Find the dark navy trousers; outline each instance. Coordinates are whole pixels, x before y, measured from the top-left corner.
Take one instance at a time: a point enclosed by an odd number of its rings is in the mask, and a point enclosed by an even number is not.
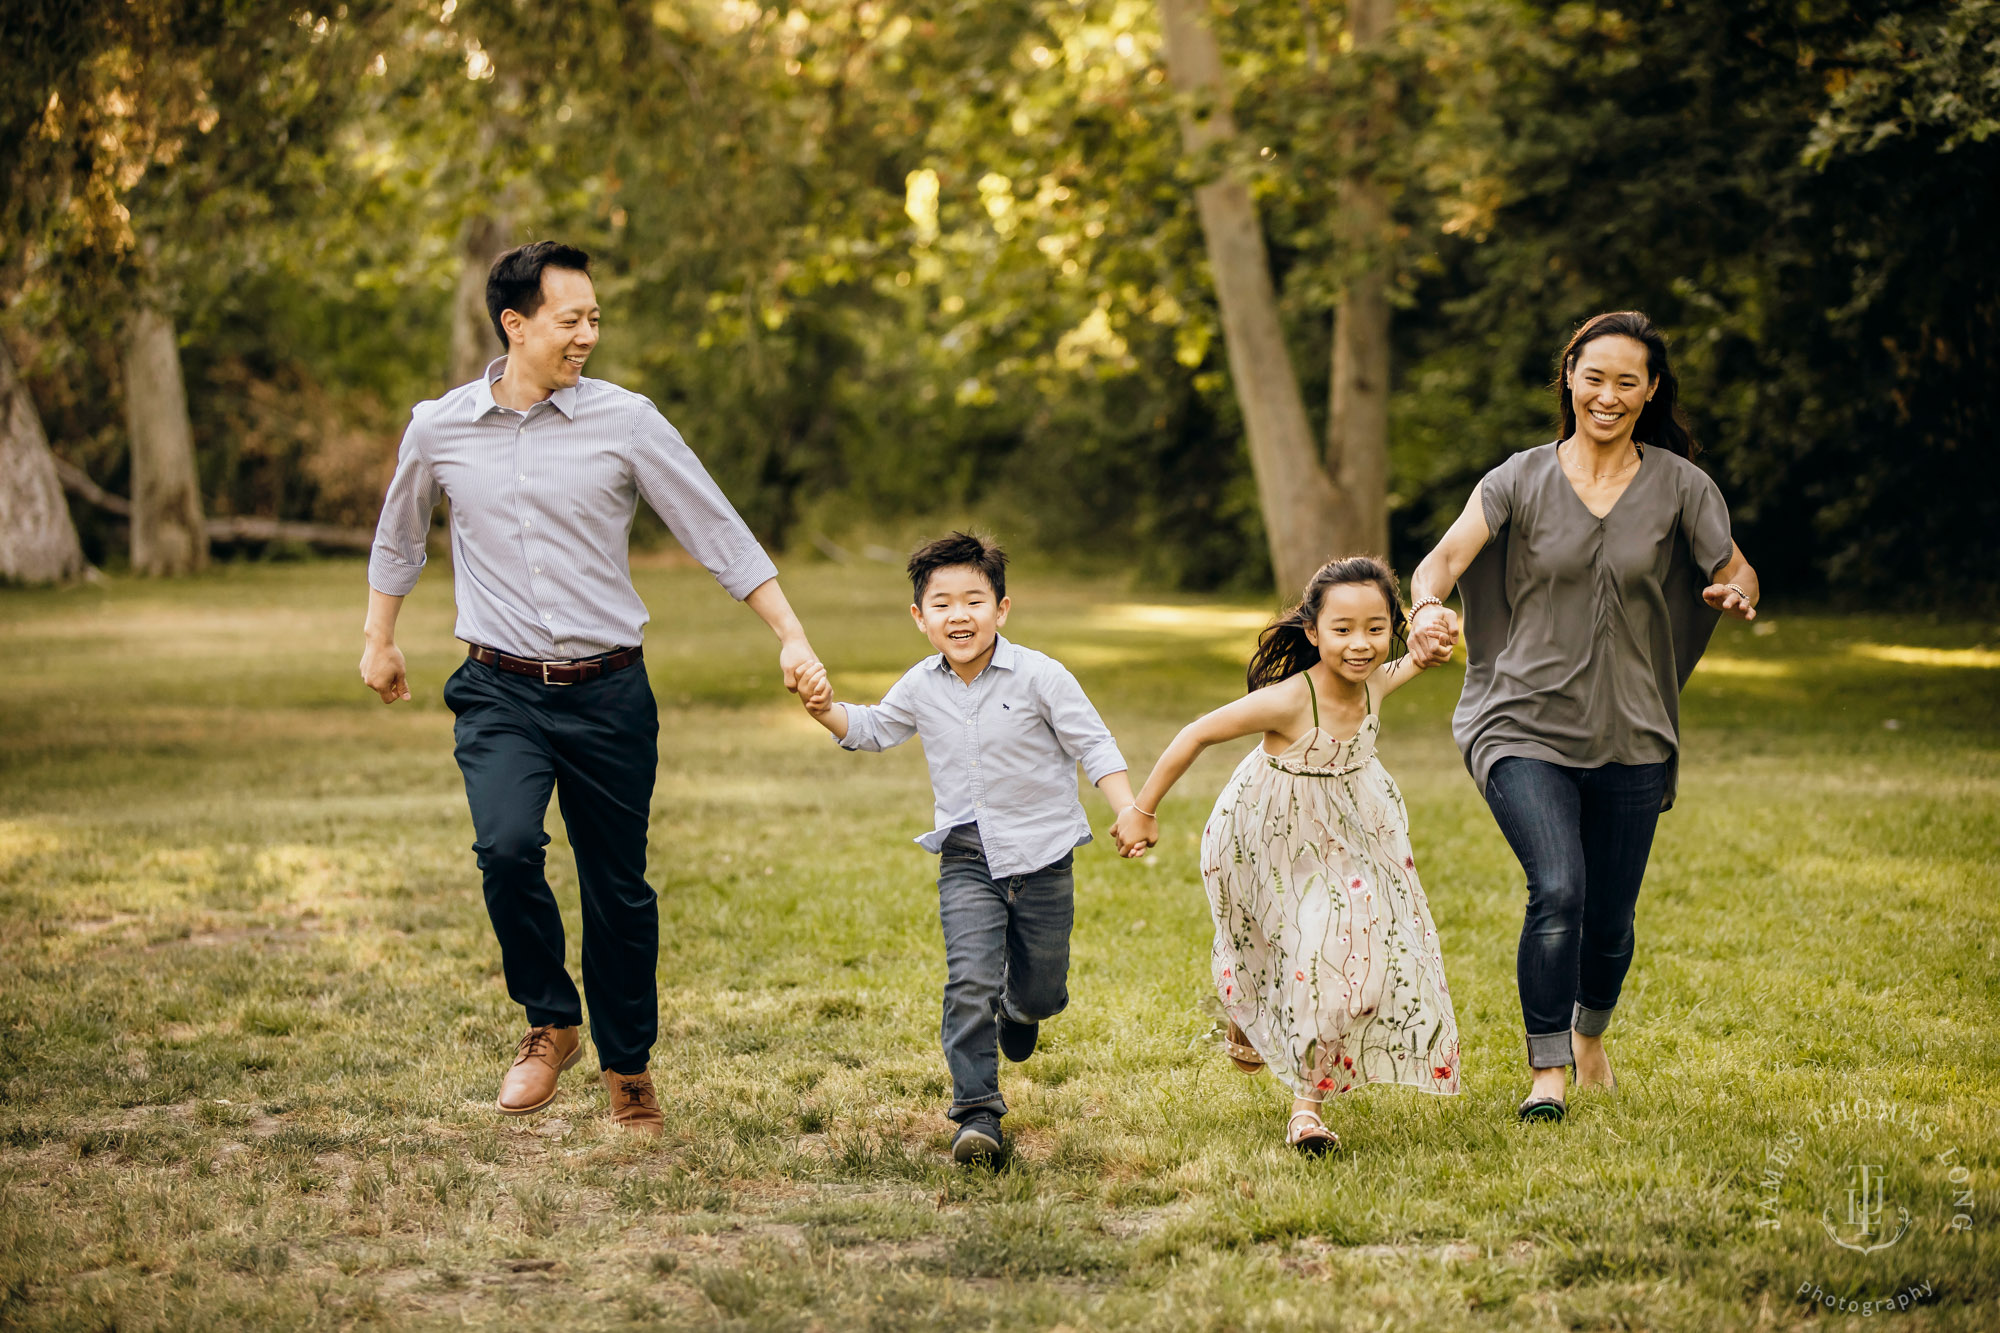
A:
[[[576,862],[582,913],[581,971],[600,1067],[630,1074],[646,1070],[657,1033],[658,899],[645,877],[649,812],[657,765],[658,713],[643,662],[575,686],[548,685],[468,660],[448,680],[442,697],[455,715],[456,758],[464,777],[487,908],[499,943],[509,996],[525,1008],[530,1025],[579,1025],[584,1017],[579,994],[565,967],[565,933],[557,904],[545,875],[545,816],[552,792],[558,798]]]

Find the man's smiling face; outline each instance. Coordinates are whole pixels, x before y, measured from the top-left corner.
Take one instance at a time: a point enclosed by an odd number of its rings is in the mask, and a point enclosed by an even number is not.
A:
[[[541,301],[532,316],[511,310],[503,312],[502,320],[510,335],[509,366],[525,383],[548,393],[578,384],[583,366],[598,341],[600,313],[590,276],[577,270],[548,267],[541,273]]]

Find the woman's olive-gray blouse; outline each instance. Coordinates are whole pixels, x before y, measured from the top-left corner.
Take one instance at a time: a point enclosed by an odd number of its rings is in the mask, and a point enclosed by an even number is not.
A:
[[[1728,510],[1714,482],[1692,463],[1661,448],[1644,449],[1636,476],[1603,519],[1591,513],[1567,481],[1553,443],[1519,452],[1488,473],[1481,484],[1482,508],[1492,537],[1460,581],[1469,667],[1452,730],[1481,791],[1495,761],[1520,755],[1573,767],[1664,762],[1668,765],[1664,810],[1672,805],[1678,776],[1678,698],[1719,617],[1699,595],[1733,553]]]

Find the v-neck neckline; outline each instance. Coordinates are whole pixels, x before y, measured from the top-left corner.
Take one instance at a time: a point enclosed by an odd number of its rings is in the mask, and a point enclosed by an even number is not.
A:
[[[1647,469],[1645,461],[1645,446],[1633,443],[1638,452],[1638,462],[1631,477],[1609,507],[1601,515],[1594,511],[1579,492],[1560,455],[1561,444],[1565,442],[1559,440],[1551,447],[1559,475],[1566,488],[1586,514],[1599,524],[1607,521],[1638,482]]]

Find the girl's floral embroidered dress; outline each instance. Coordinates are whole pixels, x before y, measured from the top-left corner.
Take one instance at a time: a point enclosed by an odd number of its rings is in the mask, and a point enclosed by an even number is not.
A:
[[[1211,958],[1216,990],[1230,1018],[1296,1097],[1320,1098],[1372,1083],[1400,1083],[1440,1095],[1459,1092],[1459,1038],[1437,936],[1414,865],[1404,801],[1374,751],[1380,722],[1369,697],[1358,734],[1341,742],[1319,728],[1316,694],[1313,727],[1275,757],[1259,744],[1245,757],[1218,798],[1202,839],[1202,868],[1216,930]]]

